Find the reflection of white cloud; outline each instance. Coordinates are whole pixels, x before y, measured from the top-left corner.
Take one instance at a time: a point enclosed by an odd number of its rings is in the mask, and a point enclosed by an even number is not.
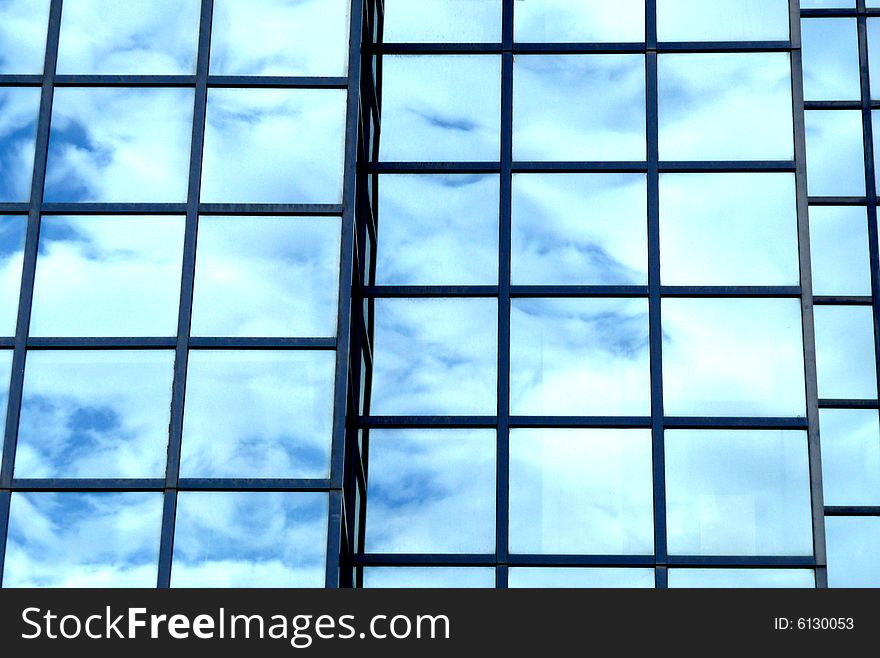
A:
[[[528,0],[515,3],[515,40],[523,42],[640,42],[645,40],[645,3],[641,0],[616,0],[612,3],[601,0]]]
[[[862,119],[860,111],[833,110],[829,111],[814,110],[805,112],[807,148],[807,172],[809,195],[814,196],[857,196],[865,194],[865,168]]]
[[[24,202],[30,198],[31,186],[34,158],[36,123],[40,100],[40,88],[0,88],[0,201]]]
[[[0,216],[0,335],[7,336],[14,335],[17,322],[17,317],[22,271],[24,246],[27,216]]]
[[[657,0],[658,39],[662,41],[728,41],[789,40],[789,0]]]
[[[820,413],[823,493],[825,504],[845,506],[860,505],[880,505],[880,424],[877,411],[870,409],[821,409]]]
[[[0,5],[0,74],[43,74],[50,0],[4,0]]]
[[[654,569],[638,568],[570,568],[558,567],[550,568],[510,567],[507,585],[511,588],[653,588],[655,584],[655,576]]]
[[[430,0],[384,0],[383,43],[405,42],[426,43],[497,43],[501,41],[501,29],[502,23],[501,0]]]
[[[876,372],[873,313],[871,307],[819,306],[814,309],[816,340],[818,392],[820,398],[843,399],[877,399],[877,376]]]
[[[421,567],[406,567],[394,568],[373,567],[364,569],[364,587],[369,588],[493,588],[495,584],[495,570],[491,568]]]
[[[677,568],[668,570],[668,583],[670,588],[722,588],[727,589],[740,588],[815,588],[815,575],[813,570],[805,569],[685,569]]]

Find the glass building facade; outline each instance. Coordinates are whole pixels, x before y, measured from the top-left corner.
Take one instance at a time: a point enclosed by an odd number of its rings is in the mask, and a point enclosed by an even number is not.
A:
[[[6,423],[0,478],[0,564],[3,586],[560,587],[880,587],[880,407],[878,403],[880,271],[873,119],[880,111],[880,1],[757,0],[0,0],[0,378]]]

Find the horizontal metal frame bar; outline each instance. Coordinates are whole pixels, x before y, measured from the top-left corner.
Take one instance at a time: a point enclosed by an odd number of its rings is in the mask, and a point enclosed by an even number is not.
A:
[[[658,163],[659,173],[792,173],[796,171],[794,162],[790,161],[667,161]],[[481,162],[385,162],[369,163],[360,168],[368,173],[379,174],[481,174],[501,173],[500,162],[490,161]],[[521,161],[511,163],[511,173],[648,173],[648,162],[624,161],[584,161],[580,162]]]
[[[819,407],[826,409],[875,409],[880,408],[880,401],[868,399],[819,399]]]
[[[876,16],[880,16],[880,9],[876,8],[870,8],[862,10],[854,7],[850,8],[802,8],[800,11],[801,18],[819,18],[824,17],[828,18],[841,17]]]
[[[174,349],[178,343],[176,337],[29,337],[26,344],[28,350],[52,350],[129,349],[150,350],[167,349]],[[294,338],[274,337],[258,338],[218,337],[195,337],[190,340],[190,349],[215,350],[257,350],[264,349],[287,350],[335,350],[337,346],[336,338]],[[0,339],[0,347],[13,347],[14,339],[5,337]]]
[[[748,52],[789,52],[792,46],[790,41],[677,41],[675,42],[657,42],[655,47],[648,47],[647,42],[592,42],[570,43],[536,42],[514,42],[512,47],[506,47],[501,43],[414,43],[392,42],[371,45],[367,50],[371,55],[498,55],[509,53],[524,55],[547,54],[613,54],[622,53],[645,54],[649,52],[668,53],[725,53]]]
[[[825,516],[848,516],[871,517],[880,516],[880,506],[825,506]]]
[[[203,203],[198,205],[198,213],[205,216],[218,215],[283,216],[337,217],[343,215],[344,207],[338,204],[254,203]],[[116,203],[66,202],[64,203],[43,203],[40,210],[43,215],[186,215],[187,203]],[[22,213],[21,204],[0,204],[0,214],[7,210]]]
[[[11,487],[4,489],[15,492],[124,492],[128,491],[145,492],[162,492],[166,490],[166,482],[164,477],[151,479],[115,479],[111,478],[77,479],[56,478],[42,479],[13,479]],[[181,491],[215,491],[219,492],[248,491],[286,492],[315,491],[329,492],[331,488],[329,479],[311,479],[293,478],[289,479],[223,478],[181,478],[177,489]]]
[[[56,75],[54,79],[54,87],[161,88],[196,88],[196,75]],[[279,76],[207,76],[207,88],[241,88],[340,89],[345,90],[348,86],[348,79],[337,77]],[[29,87],[40,87],[42,83],[42,75],[0,75],[0,86]]]
[[[653,555],[570,555],[510,554],[506,562],[497,562],[495,554],[395,554],[359,553],[350,557],[356,566],[371,567],[492,567],[502,564],[509,566],[520,566],[624,568],[653,568],[659,565],[682,568],[688,567],[701,568],[749,568],[764,569],[787,568],[812,568],[817,565],[813,556],[676,556],[670,555],[665,562],[658,562]]]
[[[798,298],[802,294],[799,286],[661,286],[661,296],[669,298]],[[495,286],[386,286],[365,286],[360,290],[365,298],[491,298],[499,296],[499,288]],[[510,291],[511,298],[565,298],[606,297],[619,298],[648,297],[649,291],[648,286],[598,286],[511,286]]]
[[[493,429],[497,428],[497,418],[493,416],[360,416],[357,420],[357,426],[362,429],[425,429],[436,428],[457,429],[480,428]],[[706,429],[803,430],[808,428],[807,418],[739,417],[664,417],[663,424],[666,429],[681,429],[702,430]],[[651,417],[613,417],[511,416],[509,422],[510,428],[640,428],[651,427]]]
[[[814,296],[814,305],[837,306],[873,306],[873,298],[869,296]]]

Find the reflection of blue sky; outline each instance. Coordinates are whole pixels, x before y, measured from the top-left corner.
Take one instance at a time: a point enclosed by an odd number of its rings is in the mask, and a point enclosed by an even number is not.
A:
[[[805,393],[800,302],[794,299],[665,299],[662,310],[664,342],[663,350],[664,406],[667,416],[805,416]]]
[[[867,30],[869,61],[870,85],[871,95],[872,99],[877,99],[880,95],[880,19],[876,18],[869,18],[867,21]]]
[[[669,552],[677,555],[811,555],[813,550],[812,519],[809,465],[806,433],[801,431],[667,431],[665,436],[666,456],[667,530]]]
[[[495,584],[495,570],[491,568],[421,567],[373,567],[364,569],[364,587],[369,588],[493,588]]]
[[[170,351],[84,351],[29,351],[27,359],[15,470],[16,477],[114,478],[163,477],[165,466],[174,353]]]
[[[728,41],[789,40],[789,0],[657,0],[658,39],[662,41]]]
[[[335,357],[334,351],[197,351],[190,352],[188,369],[181,470],[182,477],[328,477]]]
[[[825,504],[835,506],[866,505],[880,505],[880,420],[876,409],[822,409],[820,414],[823,492]]]
[[[43,74],[50,0],[4,0],[0,5],[0,74]]]
[[[875,364],[874,329],[873,311],[871,307],[821,306],[815,308],[815,320],[818,390],[820,398],[848,398],[877,399],[877,380]]]
[[[34,158],[36,124],[40,100],[40,90],[36,88],[0,88],[0,201],[26,202],[30,197]]]
[[[601,0],[530,0],[526,2],[517,2],[515,6],[515,40],[522,42],[638,42],[645,40],[645,3],[641,0],[616,0],[612,3]]]
[[[375,353],[372,393],[372,413],[376,415],[492,415],[496,414],[497,307],[495,299],[430,300],[398,299],[381,299],[376,301]]]
[[[117,0],[66,0],[63,5],[57,71],[61,74],[194,74],[201,2],[197,0],[130,0],[124,3]]]
[[[202,202],[221,203],[339,203],[342,195],[342,181],[346,91],[331,89],[210,89],[208,99],[201,195]]]
[[[495,432],[491,430],[434,430],[398,431],[371,430],[370,437],[366,550],[372,553],[492,553],[495,548]]]
[[[327,527],[328,497],[326,493],[237,493],[181,492],[178,497],[177,515],[171,583],[173,587],[324,587]]]
[[[498,282],[498,238],[499,180],[497,176],[475,175],[384,175],[379,180],[379,220],[376,283],[394,285],[492,285]]]
[[[841,206],[813,206],[809,208],[813,291],[816,295],[871,295],[870,251],[869,246],[867,212],[865,207]]]
[[[8,399],[9,386],[13,355],[13,350],[0,350],[0,420],[5,422]]]
[[[849,587],[880,587],[880,562],[876,559],[880,551],[880,517],[828,517],[826,521],[826,532],[829,586],[834,588]]]
[[[718,54],[661,54],[658,59],[659,97],[660,159],[667,160],[790,160],[794,156],[790,56],[786,53],[722,53]]]
[[[801,20],[803,62],[804,70],[804,95],[806,100],[857,100],[861,99],[857,25],[856,18],[824,18],[814,19],[806,18]]]
[[[640,55],[519,55],[514,62],[513,156],[515,160],[606,161],[644,160],[646,151],[645,130],[645,58]],[[601,97],[602,103],[592,102]]]
[[[55,91],[45,193],[46,201],[141,202],[181,202],[186,200],[192,123],[193,90],[178,89],[60,88]]]
[[[34,336],[171,336],[176,335],[182,260],[184,224],[183,217],[61,217],[49,216],[42,219],[30,332]]]
[[[0,335],[11,336],[15,333],[22,269],[24,244],[27,220],[27,216],[0,216]]]
[[[512,224],[512,280],[515,285],[572,285],[647,284],[647,184],[645,175],[583,174],[518,174],[513,176]]]
[[[857,196],[865,194],[865,173],[862,119],[860,111],[835,110],[831,111],[814,110],[805,112],[807,148],[807,165],[808,188],[810,196]]]
[[[10,512],[9,533],[3,582],[3,587],[156,587],[162,506],[162,495],[157,493],[13,493]]]
[[[622,299],[518,299],[513,302],[511,313],[511,414],[516,415],[650,415],[648,328],[648,305],[646,300]]]
[[[384,0],[384,32],[383,41],[387,43],[408,42],[431,43],[457,42],[464,43],[497,43],[501,41],[502,14],[502,0],[428,0]]]
[[[804,569],[679,569],[668,570],[668,583],[670,588],[722,588],[726,589],[741,588],[815,588],[815,575],[812,570]]]
[[[199,224],[192,326],[191,333],[197,336],[243,336],[247,337],[336,336],[341,224],[340,218],[275,217],[201,217]]]
[[[653,569],[633,568],[546,568],[510,567],[508,577],[508,587],[513,588],[653,588],[655,584],[655,574]]]

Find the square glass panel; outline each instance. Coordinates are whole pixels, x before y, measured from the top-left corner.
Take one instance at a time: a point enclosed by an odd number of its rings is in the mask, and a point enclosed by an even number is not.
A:
[[[805,416],[806,411],[801,309],[797,299],[665,299],[662,305],[664,401],[665,414],[673,416]]]
[[[802,44],[804,75],[804,92],[805,100],[857,100],[861,99],[857,22],[855,18],[805,18],[801,20]]]
[[[187,195],[189,159],[192,135],[193,93],[192,89],[154,88],[59,88],[55,90],[49,148],[45,197],[46,202],[184,202]]]
[[[823,492],[825,506],[880,506],[880,420],[876,409],[821,409],[820,416]]]
[[[637,568],[576,568],[556,567],[552,568],[530,567],[510,567],[508,574],[508,588],[552,588],[556,589],[575,588],[655,588],[655,574],[653,569]]]
[[[500,43],[502,24],[502,0],[420,0],[416,2],[409,0],[384,0],[383,43]]]
[[[225,493],[205,492],[180,492],[178,499],[171,581],[171,587],[297,587],[318,588],[324,586],[326,566],[328,497],[327,493],[280,493],[258,492]]]
[[[511,414],[529,416],[637,416],[650,414],[650,390],[648,302],[642,299],[515,299],[511,311],[511,347],[510,398]]]
[[[373,553],[493,553],[495,548],[496,433],[492,430],[370,430],[368,493],[369,509],[366,518],[366,551]]]
[[[732,286],[797,286],[800,280],[795,178],[793,174],[725,173],[721,174],[661,174],[660,179],[660,214],[661,276],[664,285]]]
[[[287,337],[332,337],[336,335],[339,290],[341,219],[333,217],[201,217],[199,222],[191,334],[198,336]]]
[[[645,58],[641,55],[519,55],[514,58],[513,141],[513,159],[529,161],[640,161],[646,158],[645,87]],[[593,102],[601,97],[602,103]]]
[[[641,42],[645,40],[645,4],[643,0],[616,0],[613,4],[603,0],[530,0],[515,4],[514,20],[515,40],[521,42],[560,43],[613,42]]]
[[[154,588],[157,582],[160,535],[162,521],[163,497],[161,493],[30,493],[16,492],[12,493],[3,583],[3,587],[99,587]]]
[[[66,0],[63,5],[57,67],[58,74],[107,74],[194,75],[201,8],[200,0],[76,0]]]
[[[384,56],[382,60],[382,132],[379,157],[384,161],[498,161],[500,150],[501,58],[497,56],[475,56],[461,55],[423,56]]]
[[[791,67],[788,53],[691,53],[687,54],[661,54],[658,58],[659,96],[659,151],[661,160],[701,161],[712,160],[792,160],[794,155]]]
[[[808,187],[810,196],[865,196],[865,167],[862,119],[861,112],[857,110],[807,110],[805,114],[807,149],[807,169]]]
[[[495,588],[495,568],[431,567],[369,567],[364,569],[364,587],[372,588]]]
[[[50,5],[50,0],[4,0],[0,5],[0,74],[43,74],[44,64]]]
[[[520,429],[510,431],[510,549],[512,553],[544,554],[640,555],[653,553],[654,542],[651,433],[647,430],[531,430]]]
[[[212,203],[340,203],[342,194],[346,100],[346,91],[333,89],[210,89],[208,94],[201,201]]]
[[[880,521],[879,517],[827,517],[826,522],[826,532],[829,588],[880,588]]]
[[[94,350],[60,351],[28,351],[16,455],[15,476],[21,478],[151,478],[164,477],[166,463],[174,354],[172,350],[133,351],[127,350],[100,351]]]
[[[668,570],[668,583],[670,588],[718,588],[725,589],[748,588],[766,589],[775,588],[789,589],[794,588],[815,588],[815,574],[813,570],[803,569],[692,569],[676,568]]]
[[[193,350],[189,356],[181,461],[181,477],[290,478],[325,478],[329,476],[329,467],[335,358],[335,351],[289,351],[283,350],[211,351]]]
[[[815,295],[840,295],[871,296],[870,253],[868,235],[868,221],[866,208],[850,206],[811,206],[809,210],[810,224],[813,291]]]
[[[384,175],[379,178],[379,219],[376,283],[391,285],[496,285],[498,280],[499,200],[499,177],[494,175]]]
[[[374,368],[372,383],[372,414],[377,415],[495,415],[497,411],[497,302],[492,299],[377,299],[376,303]]]
[[[177,330],[184,234],[184,217],[96,216],[45,216],[41,223],[30,331],[31,336],[91,337],[174,336]]]
[[[0,336],[13,336],[16,330],[26,231],[28,219],[26,215],[12,216],[0,216]]]
[[[787,41],[789,37],[789,0],[657,0],[657,28],[659,41]]]
[[[831,399],[877,399],[877,373],[875,359],[874,323],[872,307],[838,306],[818,306],[814,309],[816,340],[818,393],[820,398]]]
[[[648,277],[647,234],[647,178],[640,174],[513,174],[511,283],[518,285],[646,285]]]
[[[809,461],[806,431],[724,430],[667,430],[665,434],[668,548],[672,555],[810,556],[813,552],[812,518]]]
[[[34,165],[36,126],[40,103],[41,92],[39,88],[0,87],[0,165],[0,202],[25,202],[30,199],[32,177]]]

